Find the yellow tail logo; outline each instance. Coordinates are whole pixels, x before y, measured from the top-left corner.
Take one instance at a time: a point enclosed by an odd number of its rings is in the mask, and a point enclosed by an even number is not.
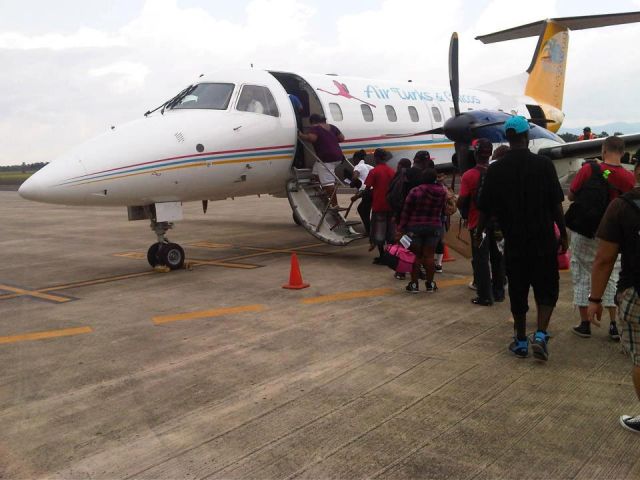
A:
[[[538,44],[531,65],[528,70],[529,78],[525,88],[525,94],[540,103],[561,110],[563,101],[565,77],[569,36],[567,28],[552,21],[546,21],[544,33],[539,38]]]

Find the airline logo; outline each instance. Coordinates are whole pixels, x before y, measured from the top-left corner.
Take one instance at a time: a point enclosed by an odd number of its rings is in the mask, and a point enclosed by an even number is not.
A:
[[[566,51],[568,44],[568,37],[567,33],[563,31],[558,33],[552,37],[544,44],[540,59],[545,70],[553,70],[562,69],[566,60]]]
[[[375,108],[376,106],[370,103],[360,99],[351,95],[346,84],[333,80],[333,82],[338,91],[336,92],[332,92],[319,88],[316,90],[335,96],[339,96],[348,99],[353,99],[370,106]]]

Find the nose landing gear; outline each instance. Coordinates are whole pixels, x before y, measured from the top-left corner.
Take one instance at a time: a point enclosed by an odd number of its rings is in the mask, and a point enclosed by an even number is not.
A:
[[[152,219],[150,227],[156,233],[158,241],[149,247],[147,254],[147,260],[152,267],[163,265],[168,267],[172,270],[180,269],[184,266],[185,254],[181,246],[177,244],[169,242],[166,236],[166,232],[173,227],[173,223],[167,222],[157,222]]]

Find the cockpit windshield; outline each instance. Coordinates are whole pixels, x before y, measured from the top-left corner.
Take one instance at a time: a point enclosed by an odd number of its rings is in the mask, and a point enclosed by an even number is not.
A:
[[[226,83],[202,83],[197,85],[175,105],[170,108],[175,109],[204,109],[227,110],[234,88],[234,84]]]

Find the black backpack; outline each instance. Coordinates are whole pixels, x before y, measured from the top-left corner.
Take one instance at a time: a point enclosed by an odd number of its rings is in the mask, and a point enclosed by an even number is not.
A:
[[[597,229],[610,201],[610,190],[613,188],[605,178],[597,162],[589,162],[592,172],[579,191],[575,193],[575,200],[569,207],[565,215],[566,226],[573,231],[589,238],[594,238]]]
[[[405,199],[408,192],[406,190],[408,182],[406,171],[406,168],[402,168],[390,183],[386,196],[387,202],[394,212],[401,212],[403,208]]]
[[[630,225],[635,225],[639,226],[636,238],[635,248],[632,265],[634,281],[634,286],[637,292],[640,294],[640,199],[633,198],[627,194],[624,194],[619,197],[628,203],[636,213],[636,220],[630,219]]]
[[[478,203],[481,193],[487,171],[487,169],[485,168],[474,167],[479,170],[480,176],[475,194],[473,197],[469,196],[465,197],[460,209],[459,209],[461,217],[465,220],[468,220],[469,212],[473,201],[477,209]]]

